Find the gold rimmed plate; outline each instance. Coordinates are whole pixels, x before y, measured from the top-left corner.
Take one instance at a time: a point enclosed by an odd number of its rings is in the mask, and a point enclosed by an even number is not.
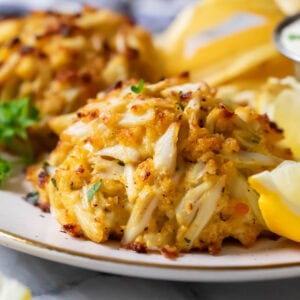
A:
[[[18,186],[20,192],[0,191],[0,244],[29,254],[54,261],[84,268],[116,274],[149,278],[188,281],[233,281],[274,279],[300,276],[300,245],[283,239],[275,241],[269,240],[259,240],[253,248],[246,249],[236,244],[227,244],[218,256],[212,256],[206,253],[190,253],[181,255],[176,259],[172,260],[164,257],[158,253],[154,252],[142,254],[119,248],[118,243],[108,243],[100,245],[85,240],[73,238],[63,232],[50,214],[43,213],[39,209],[24,201],[21,197],[25,191]]]

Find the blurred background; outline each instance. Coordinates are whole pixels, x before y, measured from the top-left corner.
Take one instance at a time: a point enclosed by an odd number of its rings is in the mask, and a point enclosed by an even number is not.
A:
[[[154,32],[162,31],[174,18],[181,9],[189,4],[198,1],[196,0],[120,0],[87,0],[83,1],[81,0],[33,0],[0,0],[0,11],[2,15],[22,14],[27,11],[38,9],[53,9],[71,12],[79,10],[80,7],[83,3],[97,7],[104,7],[112,9],[116,11],[122,12],[133,18],[136,22]]]

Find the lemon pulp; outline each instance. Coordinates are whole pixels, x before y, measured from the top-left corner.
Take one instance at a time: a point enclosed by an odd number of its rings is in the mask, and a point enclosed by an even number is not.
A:
[[[300,184],[299,186],[300,178],[300,162],[290,161],[285,161],[272,171],[267,171],[251,176],[249,180],[250,185],[260,194],[259,203],[259,207],[265,222],[269,230],[279,235],[295,241],[300,242]]]

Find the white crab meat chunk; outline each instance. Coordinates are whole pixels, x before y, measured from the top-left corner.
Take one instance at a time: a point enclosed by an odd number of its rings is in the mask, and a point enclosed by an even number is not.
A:
[[[217,203],[220,198],[222,194],[222,190],[225,184],[225,178],[221,177],[214,186],[213,186],[204,193],[196,203],[197,209],[196,213],[192,221],[185,234],[185,238],[190,241],[188,247],[191,248],[198,237],[211,218],[215,210]]]
[[[196,213],[198,209],[199,204],[203,195],[212,185],[210,182],[204,182],[194,188],[190,189],[184,196],[179,204],[176,209],[176,217],[178,221],[180,224],[184,224],[185,226],[189,226],[195,216]]]
[[[159,139],[156,143],[154,151],[154,155],[153,159],[154,163],[154,167],[161,172],[170,174],[174,173],[176,167],[177,151],[177,146],[178,134],[180,126],[178,123],[172,123],[163,135]]]
[[[128,200],[132,203],[136,196],[136,189],[134,181],[134,175],[135,169],[132,165],[128,164],[124,167],[124,174],[126,191],[127,191]]]
[[[155,113],[153,109],[148,109],[146,112],[146,113],[139,115],[140,114],[136,114],[130,111],[126,112],[123,117],[120,121],[119,124],[122,126],[138,126],[143,125],[154,119],[155,115]]]
[[[135,163],[139,162],[141,158],[139,152],[133,148],[121,145],[115,145],[115,146],[104,148],[97,152],[96,154],[103,157],[108,157],[116,159],[121,161],[125,163],[125,164],[130,163]]]
[[[145,186],[143,190],[139,194],[138,200],[135,204],[133,208],[125,230],[122,242],[123,245],[127,245],[133,242],[134,240],[145,228],[148,225],[153,213],[157,206],[158,202],[158,197],[150,186]]]

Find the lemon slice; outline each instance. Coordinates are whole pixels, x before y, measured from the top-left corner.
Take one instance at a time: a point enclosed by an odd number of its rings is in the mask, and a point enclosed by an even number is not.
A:
[[[254,175],[249,178],[249,183],[260,195],[258,203],[265,222],[269,230],[279,235],[295,241],[300,242],[300,173],[300,162],[290,161],[285,161],[272,171],[267,171]]]
[[[263,90],[258,96],[256,104],[256,109],[259,114],[267,114],[271,121],[275,122],[279,128],[283,129],[284,135],[284,146],[289,147],[297,159],[300,159],[300,136],[299,132],[300,124],[299,114],[300,108],[300,83],[295,78],[287,77],[281,80],[274,78],[270,78]]]
[[[31,298],[31,294],[30,290],[15,280],[11,279],[8,278],[0,274],[0,299],[3,300],[30,300]]]

